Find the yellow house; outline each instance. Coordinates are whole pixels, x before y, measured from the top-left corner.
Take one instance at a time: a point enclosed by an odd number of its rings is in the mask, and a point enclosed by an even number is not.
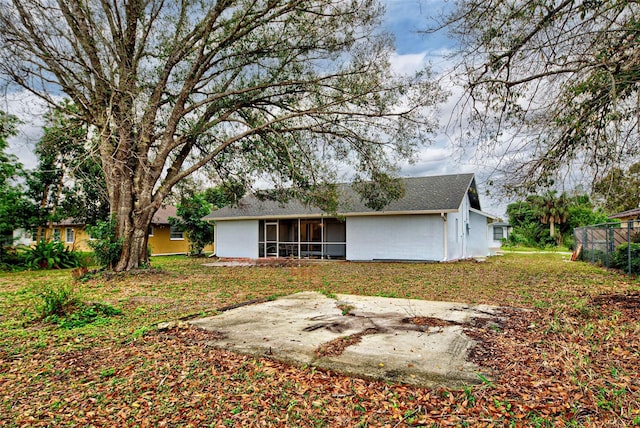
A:
[[[152,224],[149,231],[148,244],[152,255],[188,254],[189,250],[189,242],[184,232],[170,225],[168,221],[169,217],[177,217],[176,208],[172,206],[164,206],[157,211],[152,220]],[[86,226],[82,223],[76,222],[72,219],[66,219],[58,223],[55,223],[52,228],[45,229],[45,237],[50,239],[62,241],[69,248],[81,251],[91,251],[88,242],[91,238],[86,230]],[[214,252],[214,243],[205,247],[204,252]],[[36,234],[32,234],[33,240]]]

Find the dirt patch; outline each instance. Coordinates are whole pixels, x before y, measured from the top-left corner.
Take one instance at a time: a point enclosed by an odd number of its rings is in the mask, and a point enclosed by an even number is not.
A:
[[[323,344],[314,351],[318,357],[337,356],[341,355],[347,347],[360,343],[362,336],[380,333],[380,331],[374,328],[370,328],[355,334],[348,336],[338,338]]]
[[[460,325],[466,324],[454,321],[444,320],[439,318],[427,317],[412,317],[402,319],[402,322],[420,326],[433,327],[444,327]]]

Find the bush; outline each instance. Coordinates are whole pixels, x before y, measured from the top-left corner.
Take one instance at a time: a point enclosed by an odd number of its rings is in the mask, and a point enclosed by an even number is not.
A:
[[[536,244],[521,233],[517,231],[513,231],[508,238],[503,240],[503,245],[510,247],[520,247],[518,246],[527,247],[534,247]]]
[[[91,324],[103,324],[107,322],[108,318],[114,316],[123,314],[121,310],[115,308],[110,305],[101,303],[92,303],[90,304],[82,304],[76,307],[75,310],[61,317],[50,317],[49,321],[55,322],[62,328],[69,329],[82,327]]]
[[[122,252],[123,239],[115,239],[116,231],[116,221],[113,217],[110,221],[98,221],[96,225],[87,227],[88,232],[93,239],[88,242],[89,246],[93,249],[96,262],[102,267],[112,269],[119,259]]]
[[[110,317],[116,315],[121,315],[122,311],[107,304],[99,303],[85,303],[69,288],[65,286],[59,286],[55,287],[45,287],[38,295],[41,301],[36,308],[39,318],[47,322],[57,324],[59,327],[68,329],[82,327],[89,324],[104,322]]]
[[[613,257],[613,267],[629,272],[629,244],[625,243],[617,247]],[[631,273],[636,274],[640,274],[640,243],[631,243],[630,252],[631,250]]]
[[[27,266],[33,269],[60,269],[78,267],[80,264],[80,257],[78,253],[69,249],[60,241],[50,241],[40,240],[36,246],[25,251],[24,259]]]
[[[78,305],[80,301],[76,295],[72,292],[70,288],[62,286],[51,288],[44,288],[37,296],[42,300],[36,309],[41,319],[47,319],[53,316],[63,316],[67,313],[72,311],[72,308]]]
[[[6,271],[10,271],[21,270],[25,268],[24,258],[22,254],[14,247],[0,246],[0,270]]]

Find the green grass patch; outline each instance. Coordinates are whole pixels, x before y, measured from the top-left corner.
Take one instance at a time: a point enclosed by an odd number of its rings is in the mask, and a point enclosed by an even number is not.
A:
[[[0,398],[0,426],[93,425],[250,426],[258,421],[268,426],[628,426],[640,423],[640,392],[635,381],[639,377],[640,353],[636,345],[640,330],[635,297],[640,289],[637,279],[583,263],[569,263],[566,256],[548,251],[534,254],[511,253],[479,263],[465,261],[439,264],[365,263],[339,262],[280,267],[205,267],[202,259],[177,256],[151,258],[152,269],[135,275],[95,276],[74,282],[70,270],[0,272],[0,384],[10,393]],[[158,332],[157,323],[200,314],[214,314],[217,309],[255,299],[269,300],[295,292],[320,290],[331,299],[341,293],[497,305],[528,309],[520,325],[486,326],[486,335],[496,342],[494,375],[479,374],[479,384],[458,389],[418,388],[359,379],[308,367],[296,368],[267,359],[230,353],[207,347],[207,335],[193,328]]]

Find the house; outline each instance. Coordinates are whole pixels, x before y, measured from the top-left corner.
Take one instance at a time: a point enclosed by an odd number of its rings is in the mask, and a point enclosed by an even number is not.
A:
[[[501,221],[497,221],[489,224],[490,231],[488,232],[492,242],[490,244],[493,249],[499,249],[502,245],[502,239],[508,239],[511,232],[512,228],[509,224]]]
[[[217,256],[227,258],[252,258],[275,257],[343,259],[357,261],[391,260],[418,261],[441,261],[488,256],[492,236],[488,235],[488,220],[495,218],[481,211],[479,196],[473,174],[458,174],[404,179],[405,196],[388,204],[381,212],[368,208],[349,185],[339,185],[340,201],[337,217],[295,201],[284,204],[273,201],[262,201],[252,196],[241,199],[236,207],[226,207],[213,212],[204,219],[216,221],[216,244]]]
[[[170,225],[168,221],[169,217],[177,217],[175,206],[163,206],[154,214],[149,232],[148,243],[151,255],[185,254],[189,252],[189,242],[184,232]],[[84,223],[76,221],[72,219],[66,219],[54,224],[51,228],[45,229],[44,234],[45,238],[64,242],[67,247],[81,251],[92,251],[88,244],[91,239],[87,231]],[[27,245],[35,244],[36,233],[31,232],[26,240],[23,233],[21,242],[28,242]],[[214,252],[214,245],[210,245],[204,248],[204,252]]]
[[[640,227],[640,208],[633,209],[614,214],[609,216],[610,219],[616,219],[623,223],[625,227],[630,223],[632,229]]]

